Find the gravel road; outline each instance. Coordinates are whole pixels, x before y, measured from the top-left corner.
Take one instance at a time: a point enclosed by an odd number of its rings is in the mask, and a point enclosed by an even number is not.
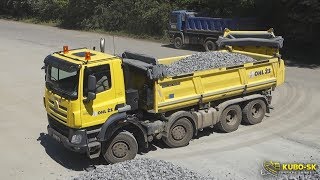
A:
[[[66,30],[50,27],[0,20],[0,55],[1,59],[0,74],[0,111],[1,115],[0,136],[0,179],[69,179],[82,173],[92,164],[98,166],[103,165],[103,160],[90,161],[84,156],[66,150],[46,135],[46,114],[43,107],[42,98],[44,87],[44,74],[40,69],[43,64],[43,58],[50,53],[62,49],[62,45],[69,45],[70,48],[98,46],[100,37],[105,37],[107,44],[106,52],[113,53],[112,36],[100,34]],[[240,126],[237,131],[230,133],[217,133],[212,130],[205,130],[186,147],[174,149],[165,148],[159,143],[155,143],[148,152],[138,156],[138,158],[147,158],[159,160],[164,160],[194,171],[203,175],[208,175],[221,179],[237,179],[258,180],[263,178],[260,173],[263,161],[270,160],[284,162],[320,162],[320,110],[320,72],[319,68],[303,68],[298,65],[286,68],[287,75],[285,84],[276,89],[273,95],[273,104],[274,108],[262,123],[252,126]],[[161,58],[196,53],[188,50],[176,50],[157,43],[126,38],[115,37],[115,53],[120,54],[125,50],[146,54]]]
[[[106,180],[123,179],[146,180],[207,180],[215,180],[214,177],[200,175],[200,174],[186,168],[181,167],[173,164],[173,163],[161,160],[157,160],[145,158],[137,158],[132,160],[105,166],[103,165],[98,166],[97,168],[91,171],[82,173],[77,177],[72,180]]]

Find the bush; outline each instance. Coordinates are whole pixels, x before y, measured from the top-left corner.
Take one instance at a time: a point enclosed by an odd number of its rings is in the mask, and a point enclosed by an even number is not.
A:
[[[28,0],[1,0],[0,5],[0,13],[2,14],[11,15],[18,18],[24,17],[29,15],[33,13],[31,12]]]
[[[29,17],[34,17],[41,21],[60,20],[62,27],[81,29],[102,29],[108,31],[123,31],[134,34],[140,35],[163,36],[168,24],[168,18],[171,11],[175,9],[192,9],[201,12],[204,16],[221,17],[239,17],[244,16],[255,17],[261,19],[265,28],[274,27],[277,34],[282,34],[288,40],[299,43],[304,42],[309,43],[313,43],[315,38],[319,38],[320,22],[320,4],[319,0],[280,0],[241,0],[237,1],[231,0],[182,0],[178,1],[160,0],[61,0],[0,0],[0,13],[13,16],[18,18]]]
[[[62,19],[62,26],[69,28],[84,29],[88,29],[87,24],[86,22],[93,17],[95,9],[99,4],[102,4],[103,0],[69,0],[68,6],[67,6],[65,15]],[[108,0],[104,1],[108,2]]]
[[[162,35],[167,26],[168,18],[172,5],[165,3],[160,3],[155,0],[147,1],[149,0],[139,0],[137,1],[126,0],[122,1],[113,1],[106,3],[100,4],[96,6],[92,17],[85,20],[82,24],[87,29],[103,29],[107,31],[124,31],[140,35],[144,34],[151,35]]]
[[[54,20],[62,19],[65,15],[67,7],[69,3],[69,0],[29,0],[30,6],[34,14],[38,19],[43,21]]]

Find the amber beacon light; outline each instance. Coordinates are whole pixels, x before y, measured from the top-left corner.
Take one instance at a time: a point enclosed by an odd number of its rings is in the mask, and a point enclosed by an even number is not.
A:
[[[85,55],[85,60],[91,60],[91,57],[90,52],[86,52]]]
[[[69,52],[68,46],[63,46],[63,53],[65,54]]]

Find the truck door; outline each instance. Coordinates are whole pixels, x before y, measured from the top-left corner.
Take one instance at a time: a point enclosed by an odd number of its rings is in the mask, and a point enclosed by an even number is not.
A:
[[[110,116],[116,112],[114,108],[118,102],[115,100],[116,94],[114,83],[115,83],[112,70],[112,63],[91,67],[89,67],[84,70],[83,91],[83,99],[85,99],[88,92],[87,90],[88,78],[89,75],[94,75],[97,81],[96,92],[96,99],[89,102],[83,102],[82,100],[81,113],[82,125],[85,127],[92,126],[104,123],[108,118]]]

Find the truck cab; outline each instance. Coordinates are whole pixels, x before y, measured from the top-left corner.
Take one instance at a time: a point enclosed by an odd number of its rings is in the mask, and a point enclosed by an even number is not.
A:
[[[85,48],[70,50],[65,46],[63,51],[57,52],[47,56],[44,61],[45,77],[46,81],[45,85],[44,104],[48,118],[48,134],[60,142],[70,150],[83,153],[87,153],[89,157],[94,158],[100,155],[102,141],[106,140],[109,132],[111,135],[116,128],[107,132],[108,125],[103,126],[107,120],[119,119],[123,116],[121,109],[125,108],[125,94],[124,77],[122,69],[122,61],[118,57]],[[118,147],[118,154],[121,152]],[[109,162],[116,162],[111,160]]]
[[[122,104],[125,102],[123,76],[121,69],[121,60],[113,56],[87,49],[78,49],[76,50],[54,53],[48,56],[44,59],[46,75],[45,105],[49,116],[67,126],[73,128],[83,128],[102,123],[115,112],[115,106],[118,104]],[[89,78],[96,78],[96,92],[90,92],[88,85]]]
[[[184,24],[187,17],[195,17],[196,13],[196,12],[184,10],[179,10],[177,11],[172,11],[170,15],[169,24],[169,30],[178,31],[183,31]]]

